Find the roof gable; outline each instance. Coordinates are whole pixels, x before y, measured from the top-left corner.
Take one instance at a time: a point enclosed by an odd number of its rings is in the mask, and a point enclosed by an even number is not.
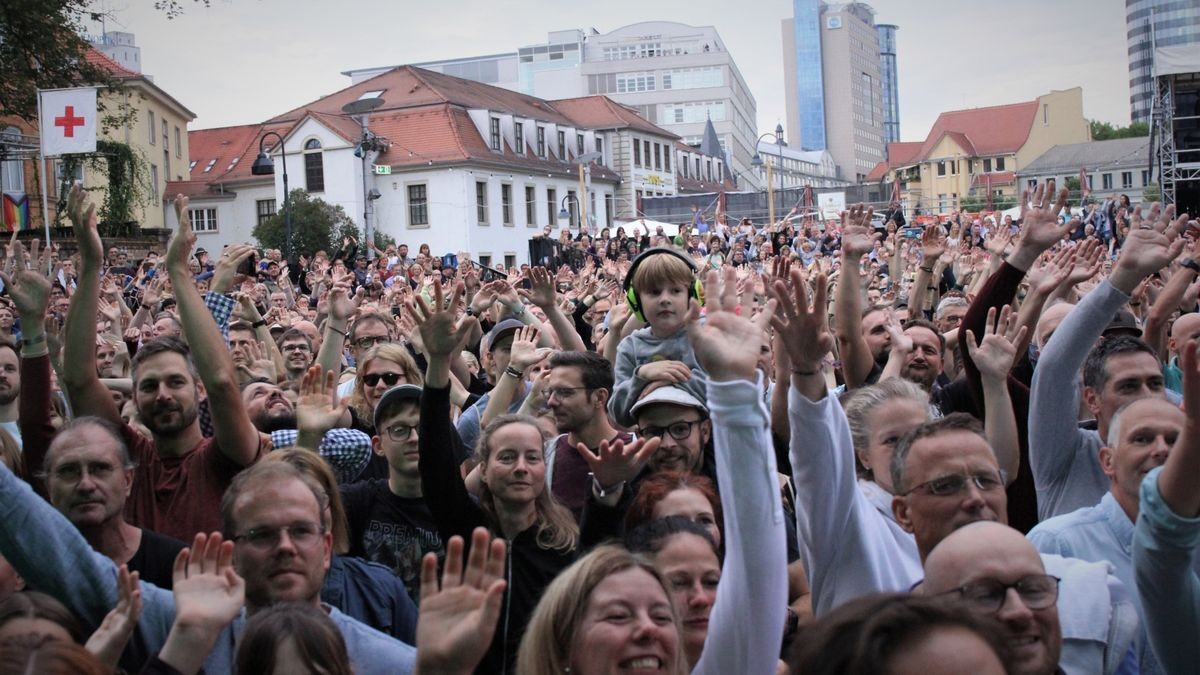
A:
[[[942,113],[935,122],[919,152],[919,159],[927,159],[929,154],[944,135],[955,134],[968,139],[969,147],[973,147],[977,156],[1015,152],[1023,146],[1028,138],[1038,107],[1037,100],[1020,103],[948,112]]]
[[[681,138],[675,134],[655,125],[626,107],[603,95],[590,96],[548,101],[551,106],[571,120],[576,126],[589,129],[628,128],[673,139]]]

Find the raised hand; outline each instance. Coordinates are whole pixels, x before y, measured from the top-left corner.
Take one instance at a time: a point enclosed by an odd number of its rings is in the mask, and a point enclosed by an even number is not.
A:
[[[940,224],[932,223],[927,226],[922,234],[922,249],[924,256],[924,260],[927,265],[931,266],[937,262],[945,252],[946,248],[946,238],[945,233]]]
[[[248,259],[256,250],[253,246],[246,244],[233,244],[223,250],[218,258],[214,268],[210,286],[212,291],[220,293],[227,292],[233,283],[238,267]]]
[[[864,208],[862,204],[858,204],[841,213],[842,248],[843,256],[857,258],[870,252],[873,247],[871,220],[873,213],[873,208]]]
[[[791,270],[789,282],[777,279],[769,291],[778,304],[778,310],[772,318],[771,323],[781,340],[785,352],[794,370],[800,373],[808,373],[818,371],[826,355],[834,348],[834,338],[828,324],[827,299],[827,281],[824,274],[818,274],[815,279],[812,303],[809,302],[808,289],[802,271]]]
[[[633,480],[649,460],[661,443],[661,438],[642,438],[627,445],[621,439],[611,443],[607,440],[601,441],[600,446],[595,453],[583,443],[577,443],[577,450],[587,463],[597,482],[604,487],[610,487]]]
[[[700,323],[700,306],[691,302],[687,319],[688,336],[699,363],[713,381],[754,380],[760,352],[759,347],[765,343],[766,337],[762,328],[751,319],[737,315],[736,272],[731,268],[725,268],[723,278],[715,271],[708,272],[704,286],[707,300],[707,321]],[[774,313],[777,301],[771,298],[763,310],[768,320]]]
[[[139,583],[139,572],[129,572],[127,565],[121,564],[118,573],[118,601],[116,606],[106,615],[101,624],[89,638],[85,648],[111,669],[116,669],[118,660],[136,626],[142,610],[142,593]]]
[[[514,334],[510,352],[510,363],[513,368],[523,371],[549,357],[554,350],[549,348],[537,348],[538,330],[532,326],[525,326],[517,330]]]
[[[351,295],[350,291],[354,273],[348,273],[335,279],[328,297],[328,310],[330,318],[341,321],[348,321],[359,307],[360,297]]]
[[[1013,257],[1009,262],[1021,269],[1027,269],[1036,257],[1059,242],[1079,225],[1079,218],[1068,218],[1064,224],[1057,221],[1067,203],[1068,190],[1064,188],[1056,192],[1056,184],[1053,178],[1045,183],[1038,185],[1031,195],[1029,189],[1023,190],[1020,215],[1022,233]]]
[[[421,578],[421,610],[417,627],[417,671],[427,674],[464,674],[472,672],[482,658],[492,640],[499,617],[506,583],[504,576],[506,542],[499,537],[489,542],[490,536],[485,528],[476,528],[473,533],[470,557],[464,570],[463,563],[464,542],[460,536],[452,536],[447,544],[443,577],[439,588],[436,555],[429,552],[422,561]]]
[[[530,282],[530,288],[517,290],[520,296],[528,299],[535,305],[545,310],[555,306],[557,294],[555,286],[555,278],[543,267],[534,267],[527,270],[525,276]]]
[[[92,269],[99,269],[103,262],[103,248],[99,234],[95,205],[91,203],[87,194],[77,182],[72,187],[68,197],[68,215],[73,225],[73,233],[77,241],[81,264],[81,268]]]
[[[333,371],[323,372],[321,365],[313,365],[303,375],[295,408],[297,428],[302,433],[322,436],[329,430],[334,427],[346,412],[348,405],[348,401],[338,402],[336,375]]]
[[[1157,215],[1157,220],[1143,221],[1140,214],[1141,207],[1135,210],[1136,229],[1131,229],[1124,243],[1110,279],[1111,284],[1120,291],[1130,294],[1141,280],[1163,268],[1178,256],[1187,240],[1178,236],[1187,227],[1188,215],[1184,214],[1175,219],[1175,205],[1170,205],[1160,211],[1157,203],[1151,207],[1151,215]]]
[[[1089,239],[1081,243],[1074,251],[1071,271],[1067,278],[1067,282],[1073,286],[1088,280],[1096,276],[1102,267],[1103,260],[1106,250],[1097,239]]]
[[[887,319],[886,328],[890,337],[890,347],[891,351],[903,355],[910,353],[914,349],[914,344],[912,339],[904,334],[903,329],[897,315],[894,311],[889,310],[887,314]]]
[[[1031,268],[1026,276],[1030,289],[1044,297],[1048,296],[1065,283],[1075,268],[1072,258],[1074,251],[1064,247],[1049,259]]]
[[[1029,327],[1020,324],[1018,313],[1012,311],[1011,305],[1004,305],[997,320],[996,307],[989,308],[982,341],[977,341],[976,337],[969,328],[966,332],[968,353],[983,377],[995,380],[1004,380],[1014,364],[1016,354],[1016,346],[1022,342]]]
[[[177,231],[170,241],[165,259],[168,272],[173,273],[181,272],[190,275],[187,264],[197,240],[196,236],[192,228],[188,206],[189,198],[181,194],[174,199],[174,206],[179,225]]]
[[[0,273],[0,277],[3,281],[7,291],[24,323],[26,319],[40,320],[45,316],[51,284],[50,280],[41,270],[47,269],[45,263],[48,259],[48,251],[43,251],[43,262],[30,263],[23,245],[15,239],[17,233],[13,233],[13,241],[10,247],[10,258],[14,266],[13,271],[9,273]]]
[[[448,358],[461,352],[477,320],[473,317],[467,316],[456,324],[454,312],[448,308],[440,280],[436,280],[433,287],[433,306],[428,305],[422,296],[416,295],[408,307],[417,325],[427,356]],[[464,292],[463,284],[459,281],[451,288],[451,296],[456,297]]]

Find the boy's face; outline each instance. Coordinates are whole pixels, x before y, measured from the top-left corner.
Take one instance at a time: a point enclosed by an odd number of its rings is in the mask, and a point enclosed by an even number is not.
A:
[[[665,337],[673,334],[683,327],[689,306],[689,296],[687,287],[683,283],[670,282],[660,286],[650,287],[639,293],[643,315],[651,327],[654,334],[660,337]]]

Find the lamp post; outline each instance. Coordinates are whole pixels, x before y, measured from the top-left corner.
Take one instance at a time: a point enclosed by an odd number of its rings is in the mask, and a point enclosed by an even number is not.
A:
[[[755,153],[751,161],[751,165],[755,167],[760,167],[764,165],[764,161],[758,150],[757,145],[764,137],[773,136],[775,143],[779,149],[780,160],[782,163],[783,129],[781,124],[777,124],[776,131],[763,133],[756,141]],[[773,197],[773,179],[772,166],[769,154],[766,163],[766,172],[768,199],[768,215],[769,221],[768,226],[773,226],[775,222],[775,207]]]
[[[274,175],[275,172],[273,162],[264,149],[268,136],[274,136],[278,139],[281,152],[282,174],[284,197],[285,241],[285,253],[286,259],[289,263],[293,261],[292,238],[292,229],[289,194],[288,177],[286,166],[286,150],[283,137],[275,131],[269,131],[261,135],[259,153],[251,168],[252,175]]]
[[[568,220],[568,229],[570,225],[569,221],[570,214],[567,208],[568,201],[573,200],[575,201],[578,208],[580,208],[582,213],[583,203],[579,197],[567,193],[560,201],[560,210],[558,213],[558,220]],[[581,221],[581,231],[583,227],[583,223]]]

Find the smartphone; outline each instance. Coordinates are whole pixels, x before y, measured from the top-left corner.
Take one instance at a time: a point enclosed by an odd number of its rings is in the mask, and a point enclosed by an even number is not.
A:
[[[240,265],[237,271],[239,274],[252,277],[257,275],[258,269],[257,252],[252,252],[248,258]]]
[[[156,268],[150,268],[145,272],[144,277],[148,279],[154,278],[156,273]]]
[[[912,227],[908,228],[903,228],[903,237],[910,239],[919,239],[922,234],[922,228],[917,228]]]

